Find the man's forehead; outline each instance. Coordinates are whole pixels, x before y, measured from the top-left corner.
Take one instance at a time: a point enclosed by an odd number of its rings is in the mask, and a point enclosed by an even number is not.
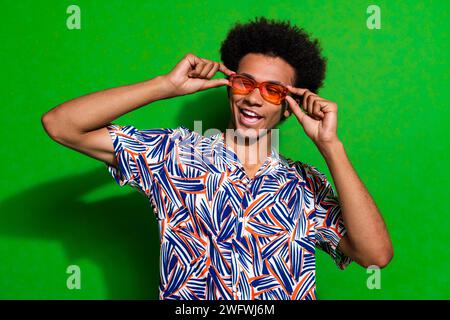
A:
[[[259,82],[262,82],[253,75],[249,73],[245,72],[240,72],[240,74],[247,76],[250,78],[251,78]],[[278,84],[282,84],[283,81],[276,80],[272,79],[266,79],[262,81],[269,82]]]
[[[243,74],[259,82],[264,82],[266,81],[276,83],[287,84],[291,84],[293,80],[295,71],[293,69],[288,63],[283,60],[279,58],[271,58],[263,57],[260,55],[249,54],[240,61],[238,73]]]
[[[270,83],[286,85],[291,83],[291,81],[288,76],[284,75],[279,76],[275,74],[263,74],[255,72],[243,71],[239,71],[239,74],[244,75],[258,82],[270,82]]]

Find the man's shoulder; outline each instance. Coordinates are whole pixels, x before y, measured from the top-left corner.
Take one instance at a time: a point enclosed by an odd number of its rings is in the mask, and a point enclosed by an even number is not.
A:
[[[168,141],[178,142],[187,138],[197,136],[197,133],[184,126],[172,127],[147,128],[139,129],[131,125],[121,126],[122,130],[132,134],[138,136],[142,137],[143,141],[149,139],[151,142],[154,138],[165,139],[167,138]]]
[[[295,169],[297,173],[303,177],[303,178],[307,178],[316,180],[318,179],[322,180],[327,179],[326,175],[322,172],[315,166],[305,162],[298,160],[294,160],[290,158],[284,158],[286,162],[290,167]]]

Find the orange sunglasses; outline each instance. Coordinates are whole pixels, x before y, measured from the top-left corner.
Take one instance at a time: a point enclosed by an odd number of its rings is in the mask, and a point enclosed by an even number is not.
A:
[[[229,82],[228,86],[230,86],[233,93],[245,95],[250,93],[257,87],[260,91],[261,95],[265,100],[269,102],[277,105],[281,104],[287,95],[289,91],[286,87],[280,84],[276,84],[271,82],[263,82],[259,83],[255,81],[255,80],[244,75],[234,74],[229,77]]]

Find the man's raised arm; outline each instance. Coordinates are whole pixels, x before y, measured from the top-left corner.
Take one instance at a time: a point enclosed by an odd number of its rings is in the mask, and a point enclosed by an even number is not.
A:
[[[65,102],[51,109],[42,116],[41,121],[46,132],[55,141],[70,148],[112,165],[116,165],[115,161],[113,145],[106,126],[114,120],[127,113],[155,101],[192,93],[210,88],[228,84],[228,79],[221,79],[209,80],[218,70],[230,76],[233,72],[220,63],[200,58],[188,52],[170,73],[138,83],[104,90],[85,95]]]

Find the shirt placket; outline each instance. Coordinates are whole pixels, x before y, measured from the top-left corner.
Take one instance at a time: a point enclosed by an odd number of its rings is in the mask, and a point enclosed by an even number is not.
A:
[[[251,200],[251,187],[254,181],[260,176],[269,173],[272,168],[274,152],[269,159],[268,158],[257,172],[251,180],[245,173],[245,170],[242,165],[242,164],[235,160],[234,164],[239,168],[242,179],[239,183],[244,193],[241,201],[241,205],[237,212],[237,215],[235,225],[235,233],[234,235],[235,241],[240,242],[244,236],[246,220],[245,212],[250,204]],[[232,246],[232,291],[234,300],[250,299],[250,297],[243,296],[243,294],[239,289],[239,282],[242,281],[241,276],[241,272],[243,272],[239,259],[240,257],[235,246]],[[248,283],[242,283],[241,285],[251,285]]]
[[[246,177],[241,181],[241,186],[244,191],[243,196],[241,200],[241,205],[237,213],[237,216],[235,224],[235,241],[239,243],[243,240],[245,232],[246,224],[246,219],[245,212],[249,205],[250,205],[251,197],[250,198],[251,187],[253,180]],[[244,297],[242,292],[239,289],[239,282],[242,281],[241,276],[242,269],[240,259],[240,255],[236,247],[237,246],[233,246],[233,256],[234,261],[233,265],[234,267],[232,276],[233,276],[232,288],[233,296],[234,300],[249,299],[249,297]],[[240,284],[243,285],[250,285],[248,284]]]

